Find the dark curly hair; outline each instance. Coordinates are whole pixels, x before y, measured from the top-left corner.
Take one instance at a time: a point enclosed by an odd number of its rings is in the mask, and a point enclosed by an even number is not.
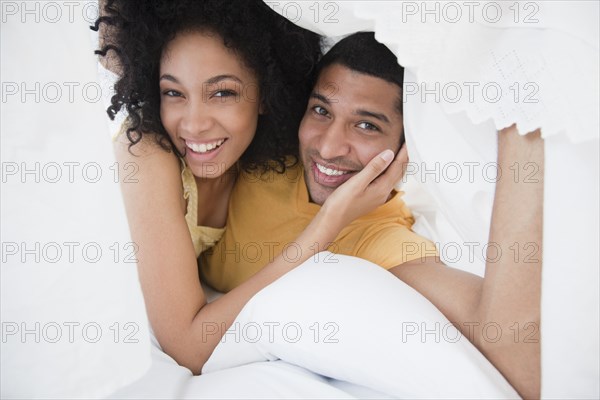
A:
[[[256,134],[253,141],[240,158],[240,166],[248,171],[259,168],[265,171],[272,168],[282,173],[288,165],[298,159],[298,127],[304,113],[318,61],[321,55],[321,37],[317,34],[299,27],[276,13],[260,0],[136,0],[107,0],[102,14],[91,28],[96,31],[105,23],[107,33],[102,46],[96,53],[104,57],[110,52],[114,52],[120,72],[120,78],[115,85],[115,93],[107,110],[111,120],[124,107],[128,113],[128,127],[126,134],[131,146],[139,142],[144,134],[153,134],[164,150],[178,152],[162,124],[160,115],[159,67],[163,49],[180,32],[199,30],[211,31],[223,38],[225,46],[233,50],[258,77],[261,103],[265,112],[259,116]]]

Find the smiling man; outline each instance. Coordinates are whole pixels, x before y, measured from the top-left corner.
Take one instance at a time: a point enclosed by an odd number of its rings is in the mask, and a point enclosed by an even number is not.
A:
[[[492,362],[524,398],[538,398],[540,393],[540,304],[542,239],[544,146],[539,130],[522,136],[514,125],[498,131],[498,167],[507,170],[515,163],[536,163],[542,173],[530,182],[514,181],[506,174],[497,179],[489,241],[504,252],[504,258],[493,254],[487,262],[484,278],[446,266],[440,261],[433,243],[409,230],[414,220],[397,192],[392,192],[387,202],[344,228],[328,249],[333,253],[356,256],[378,264],[417,290],[440,310]],[[231,196],[225,234],[214,249],[201,255],[200,266],[204,281],[220,291],[229,291],[245,281],[280,254],[288,261],[298,260],[300,247],[293,242],[309,223],[330,194],[384,149],[400,149],[403,142],[402,101],[403,70],[390,50],[375,40],[373,33],[358,33],[341,40],[320,62],[317,79],[299,130],[301,164],[283,174],[241,174]],[[517,242],[536,246],[538,251],[530,260],[506,256]],[[492,341],[486,340],[484,328],[492,324],[502,332],[512,332]]]
[[[387,148],[398,151],[403,141],[403,130],[400,83],[393,83],[371,75],[366,72],[354,70],[342,64],[335,63],[327,65],[322,69],[310,99],[308,109],[301,123],[299,134],[302,161],[305,169],[305,177],[311,199],[314,203],[322,205],[333,190],[363,168],[380,151]],[[396,68],[401,75],[401,67],[396,64]],[[343,44],[336,50],[343,50]]]
[[[391,149],[398,153],[404,140],[402,113],[402,90],[403,70],[390,50],[375,40],[373,33],[357,33],[341,41],[326,54],[319,64],[318,77],[309,99],[307,109],[299,129],[301,163],[281,174],[273,173],[241,174],[231,196],[226,232],[214,249],[202,255],[201,268],[204,281],[219,291],[229,291],[246,280],[282,253],[286,259],[294,261],[300,256],[294,241],[316,215],[320,207],[335,189],[366,166],[368,162],[385,149]],[[425,256],[436,256],[436,250],[433,244],[410,230],[414,218],[401,199],[401,194],[394,191],[386,203],[345,227],[328,249],[334,253],[361,257],[388,269]]]

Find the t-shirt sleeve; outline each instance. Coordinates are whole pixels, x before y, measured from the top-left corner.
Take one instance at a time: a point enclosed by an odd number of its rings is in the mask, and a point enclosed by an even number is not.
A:
[[[407,262],[422,258],[434,256],[435,257],[439,256],[438,252],[433,242],[413,232],[407,227],[397,224],[390,224],[367,233],[364,237],[358,244],[355,254],[358,257],[366,259],[387,269],[389,269]]]

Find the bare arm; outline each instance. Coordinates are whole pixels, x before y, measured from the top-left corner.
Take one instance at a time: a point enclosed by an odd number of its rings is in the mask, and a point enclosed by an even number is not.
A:
[[[244,283],[209,305],[200,284],[196,259],[185,220],[185,207],[182,194],[179,161],[171,154],[150,143],[152,139],[146,139],[134,147],[139,156],[133,156],[128,152],[126,143],[116,143],[117,160],[123,165],[129,161],[138,164],[137,183],[123,183],[122,187],[132,238],[138,246],[138,269],[148,315],[156,336],[164,351],[171,356],[180,364],[199,374],[218,343],[248,300],[260,290],[303,262],[314,253],[314,242],[319,243],[322,251],[333,240],[345,225],[360,215],[369,211],[385,201],[393,185],[402,175],[403,165],[397,158],[385,173],[379,176],[390,163],[377,156],[361,173],[349,180],[331,196],[318,214],[296,241],[302,251],[302,257],[295,262],[286,261],[280,256]],[[352,207],[343,206],[350,203]]]
[[[540,398],[540,299],[542,256],[543,190],[544,159],[543,142],[538,131],[522,137],[513,126],[499,132],[498,163],[503,173],[497,182],[492,217],[488,251],[488,258],[484,279],[446,266],[434,258],[414,261],[392,268],[391,272],[419,291],[443,312],[480,350],[499,370],[524,398]],[[539,167],[535,176],[526,181],[522,178],[516,182],[509,169],[516,161],[521,167],[530,161]],[[497,327],[501,333],[500,340],[495,342]],[[487,326],[492,326],[488,334],[481,329]],[[517,254],[514,250],[515,244],[521,249]],[[497,249],[501,249],[503,255],[496,254]]]

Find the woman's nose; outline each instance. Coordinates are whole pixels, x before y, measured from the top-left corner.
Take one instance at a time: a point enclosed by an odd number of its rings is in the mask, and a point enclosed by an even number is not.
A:
[[[188,134],[195,135],[200,134],[209,130],[214,126],[214,119],[210,111],[210,108],[201,99],[189,103],[180,121],[180,130]]]

